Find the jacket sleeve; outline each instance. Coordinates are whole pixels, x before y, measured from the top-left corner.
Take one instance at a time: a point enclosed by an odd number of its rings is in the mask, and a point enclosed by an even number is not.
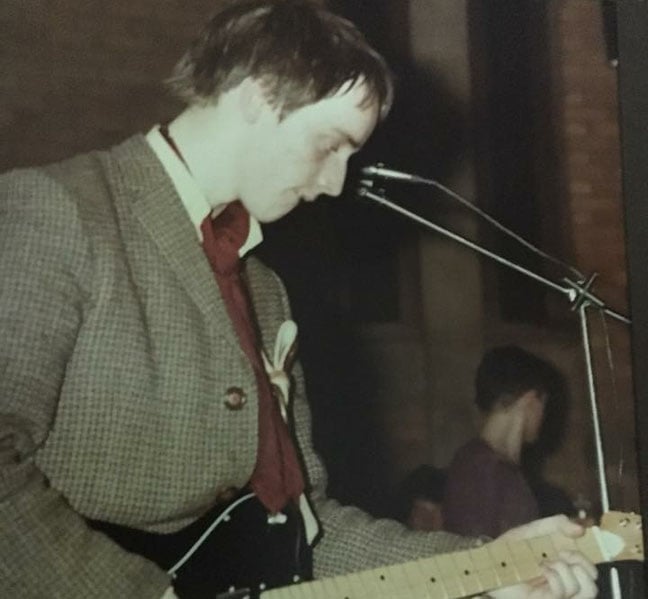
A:
[[[387,519],[375,519],[359,509],[351,506],[343,506],[326,495],[327,478],[325,469],[320,458],[313,450],[310,429],[310,414],[302,393],[297,392],[294,405],[296,430],[310,485],[309,495],[322,526],[322,535],[314,550],[314,572],[317,579],[380,566],[408,561],[435,554],[463,549],[481,544],[482,540],[466,538],[443,532],[423,532],[411,531],[398,522]],[[304,389],[300,375],[295,389]]]
[[[305,396],[305,388],[301,369],[297,365],[293,372],[295,380],[293,399],[293,410],[296,436],[309,481],[309,497],[321,522],[322,534],[314,549],[314,574],[317,579],[371,568],[392,563],[408,561],[434,554],[458,550],[482,544],[483,540],[466,538],[443,532],[428,533],[411,531],[396,521],[385,519],[376,519],[357,508],[340,504],[326,495],[327,479],[325,467],[313,448],[310,411]],[[288,301],[284,292],[283,299],[285,314],[289,313]]]
[[[168,576],[154,564],[124,551],[102,534],[92,531],[38,468],[36,456],[40,447],[47,443],[48,433],[56,424],[56,413],[61,388],[65,385],[66,364],[73,350],[88,298],[88,282],[91,276],[91,253],[74,201],[59,185],[40,170],[13,171],[0,178],[0,371],[0,532],[0,595],[25,599],[48,597],[71,599],[160,598],[169,584]]]

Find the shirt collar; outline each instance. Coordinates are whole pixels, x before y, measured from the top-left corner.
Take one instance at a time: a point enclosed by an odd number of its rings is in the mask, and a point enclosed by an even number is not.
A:
[[[202,233],[200,227],[202,222],[213,210],[184,163],[170,146],[159,131],[159,125],[155,125],[146,135],[146,139],[172,181],[193,225],[199,240],[202,244]],[[239,256],[242,257],[251,250],[262,242],[263,236],[259,222],[250,215],[250,220],[248,237],[239,250]]]

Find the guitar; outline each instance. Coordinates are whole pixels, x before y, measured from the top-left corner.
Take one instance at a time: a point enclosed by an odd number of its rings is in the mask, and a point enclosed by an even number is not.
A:
[[[631,560],[640,562],[644,559],[641,518],[635,514],[609,511],[602,517],[600,526],[588,527],[584,536],[577,539],[569,539],[561,535],[548,535],[522,541],[496,540],[477,548],[425,558],[414,561],[272,590],[262,593],[263,599],[454,599],[534,580],[541,575],[541,561],[555,557],[561,550],[578,550],[594,563]]]
[[[495,540],[480,547],[320,580],[312,581],[312,565],[310,548],[305,540],[300,516],[296,508],[276,517],[270,517],[252,493],[239,497],[225,508],[216,507],[180,532],[168,534],[149,533],[102,522],[90,521],[92,527],[105,533],[127,550],[151,559],[173,576],[175,593],[183,599],[456,599],[532,580],[541,576],[541,562],[556,557],[561,550],[578,550],[594,563],[644,560],[641,517],[631,513],[609,512],[602,517],[600,525],[588,528],[582,537],[573,540],[558,534],[517,541]]]

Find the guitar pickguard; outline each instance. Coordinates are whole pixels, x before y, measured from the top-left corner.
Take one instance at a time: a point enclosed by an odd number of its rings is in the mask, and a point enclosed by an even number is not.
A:
[[[152,533],[98,521],[89,521],[90,526],[106,534],[128,551],[139,554],[156,563],[167,572],[173,571],[173,587],[180,599],[240,599],[244,597],[257,598],[263,590],[285,586],[312,578],[312,554],[305,538],[301,516],[298,509],[292,506],[284,510],[285,518],[269,518],[268,512],[253,495],[228,511],[228,506],[217,506],[189,526],[175,533],[167,534]],[[203,536],[203,542],[184,562],[183,558]],[[203,534],[217,521],[217,525],[207,535]]]

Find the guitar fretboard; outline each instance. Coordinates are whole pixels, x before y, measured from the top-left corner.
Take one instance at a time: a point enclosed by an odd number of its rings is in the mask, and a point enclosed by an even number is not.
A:
[[[521,541],[507,541],[499,540],[471,549],[430,557],[408,562],[271,590],[263,593],[264,599],[454,599],[534,579],[541,575],[541,565],[544,560],[555,558],[562,550],[578,550],[594,563],[607,561],[600,550],[596,527],[592,527],[579,539],[570,539],[561,535],[549,535]]]

